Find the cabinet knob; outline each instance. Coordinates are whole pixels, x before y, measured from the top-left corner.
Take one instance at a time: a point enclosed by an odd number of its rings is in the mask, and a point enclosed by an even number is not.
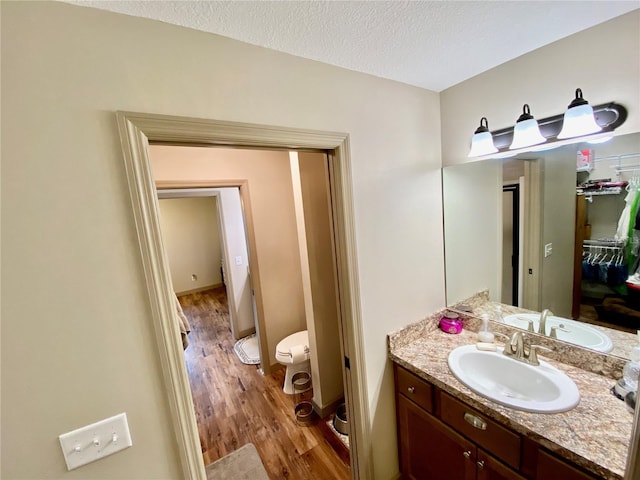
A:
[[[477,462],[477,465],[479,469],[483,469],[484,467],[485,462],[481,460]]]
[[[466,451],[462,453],[466,459],[469,459],[471,456],[471,451]]]
[[[415,387],[411,386],[410,385],[407,389],[408,392],[412,394],[415,392]]]

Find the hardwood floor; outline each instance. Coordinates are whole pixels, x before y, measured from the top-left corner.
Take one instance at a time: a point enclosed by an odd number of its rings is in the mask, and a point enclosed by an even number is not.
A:
[[[254,443],[271,480],[288,479],[297,480],[316,479],[339,480],[351,478],[349,464],[331,446],[331,438],[326,439],[327,429],[323,422],[307,427],[297,425],[295,421],[293,399],[282,391],[284,369],[264,377],[255,365],[242,364],[233,351],[234,342],[230,330],[225,289],[223,287],[178,297],[190,324],[189,345],[185,352],[186,361],[200,437],[204,464],[209,464],[247,443]]]

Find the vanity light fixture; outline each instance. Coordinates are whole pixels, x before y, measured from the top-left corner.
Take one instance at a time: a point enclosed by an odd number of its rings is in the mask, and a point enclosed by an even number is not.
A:
[[[579,87],[576,91],[576,97],[571,103],[565,114],[560,114],[536,120],[532,117],[528,104],[523,105],[523,112],[514,126],[489,132],[487,118],[483,116],[473,136],[469,157],[485,159],[494,158],[505,158],[519,154],[546,150],[581,142],[602,142],[613,137],[614,131],[626,121],[627,109],[622,105],[612,102],[591,107],[582,95],[582,91]]]
[[[538,123],[530,113],[530,108],[528,104],[524,104],[523,108],[523,112],[518,119],[514,128],[513,139],[509,149],[513,150],[540,144],[546,142],[547,140],[540,132]]]
[[[577,88],[575,93],[575,97],[568,107],[564,115],[562,129],[556,138],[563,139],[577,137],[592,134],[603,130],[596,122],[594,115],[593,109],[583,97],[582,90]]]
[[[481,156],[498,152],[498,150],[494,144],[492,135],[488,128],[488,121],[486,117],[482,117],[480,121],[480,126],[476,129],[472,138],[472,142],[471,149],[468,156],[473,157]]]

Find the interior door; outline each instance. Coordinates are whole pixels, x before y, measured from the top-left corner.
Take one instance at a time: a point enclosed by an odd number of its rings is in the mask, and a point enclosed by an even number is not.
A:
[[[581,292],[582,274],[582,260],[583,242],[587,237],[586,227],[587,223],[587,211],[586,198],[584,194],[576,196],[575,240],[574,253],[573,293],[572,304],[572,318],[577,319],[580,317]]]
[[[502,253],[503,257],[502,266],[502,296],[501,303],[509,305],[518,305],[519,291],[519,246],[520,240],[519,236],[520,224],[520,186],[517,184],[503,186],[503,244]]]

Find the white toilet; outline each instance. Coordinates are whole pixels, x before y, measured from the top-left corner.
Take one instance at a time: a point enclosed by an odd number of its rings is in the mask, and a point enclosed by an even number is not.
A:
[[[283,388],[284,393],[293,395],[292,378],[294,374],[303,371],[308,372],[310,371],[308,330],[304,330],[290,335],[286,337],[277,344],[276,349],[275,357],[278,362],[286,367],[286,371]]]

